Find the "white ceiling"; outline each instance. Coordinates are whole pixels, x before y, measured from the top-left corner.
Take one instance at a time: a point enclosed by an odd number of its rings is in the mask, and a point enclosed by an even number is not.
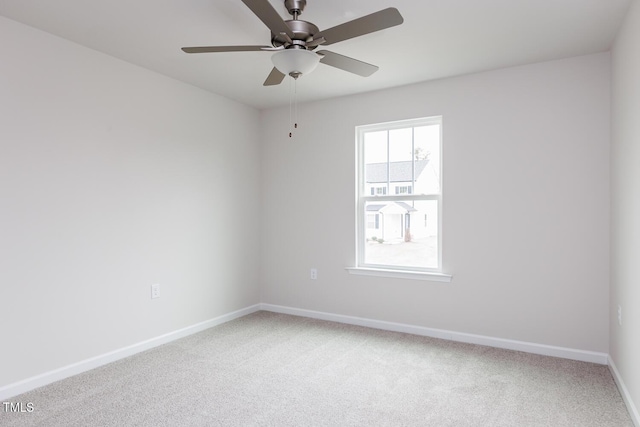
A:
[[[314,72],[299,79],[297,89],[299,102],[322,99],[492,69],[605,51],[609,49],[631,0],[309,0],[301,19],[313,22],[322,30],[388,7],[396,7],[405,18],[402,25],[332,45],[326,49],[380,66],[380,70],[370,77],[364,78],[321,64]],[[184,46],[237,45],[269,45],[271,31],[239,0],[0,0],[0,14],[15,20],[124,60],[258,108],[286,105],[289,101],[289,78],[279,86],[265,87],[261,85],[272,68],[269,52],[186,54],[179,49]],[[289,19],[283,0],[268,0],[284,19]]]

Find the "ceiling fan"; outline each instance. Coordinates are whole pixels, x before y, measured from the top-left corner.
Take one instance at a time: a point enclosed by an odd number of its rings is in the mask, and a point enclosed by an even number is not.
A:
[[[403,23],[403,19],[397,8],[387,8],[322,31],[313,23],[297,19],[306,6],[306,0],[284,0],[285,6],[294,19],[284,21],[268,0],[241,0],[271,31],[271,46],[252,45],[246,46],[217,46],[185,47],[181,49],[187,53],[235,52],[254,51],[277,51],[272,57],[274,67],[263,84],[265,86],[279,85],[288,74],[296,80],[300,75],[310,73],[320,62],[333,67],[365,77],[369,76],[378,70],[377,66],[326,50],[313,51],[319,46],[325,46],[395,26]]]

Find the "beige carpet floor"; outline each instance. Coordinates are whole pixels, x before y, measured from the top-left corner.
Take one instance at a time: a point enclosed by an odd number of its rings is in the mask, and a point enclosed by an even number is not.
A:
[[[205,331],[10,399],[14,402],[32,403],[34,412],[6,413],[0,408],[0,426],[408,426],[565,426],[624,427],[633,425],[607,366],[511,351],[267,312],[258,312]]]

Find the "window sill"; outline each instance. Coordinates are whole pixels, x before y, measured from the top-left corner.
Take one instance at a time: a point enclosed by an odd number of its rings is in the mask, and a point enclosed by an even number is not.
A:
[[[350,274],[371,276],[400,278],[418,280],[444,282],[451,282],[453,276],[447,274],[432,272],[406,271],[386,269],[355,267],[348,267],[347,269]]]

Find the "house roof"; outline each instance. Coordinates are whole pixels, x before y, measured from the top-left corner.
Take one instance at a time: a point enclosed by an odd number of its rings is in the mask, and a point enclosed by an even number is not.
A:
[[[412,161],[402,161],[398,162],[392,162],[388,163],[389,167],[387,170],[387,163],[381,163],[365,164],[365,182],[370,183],[403,182],[408,182],[413,181],[412,172]],[[415,161],[415,177],[418,178],[425,168],[429,161],[428,159]],[[390,174],[389,179],[387,179],[387,173],[388,169]]]
[[[386,207],[387,206],[394,204],[406,210],[408,213],[417,211],[417,209],[408,204],[404,202],[398,201],[393,202],[378,204],[368,204],[366,207],[366,211],[371,212],[377,212]]]
[[[366,211],[373,212],[379,211],[381,209],[387,205],[385,204],[370,204],[366,206]]]
[[[407,212],[416,212],[417,210],[417,209],[407,203],[399,201],[396,201],[395,203],[400,206],[407,210]]]

